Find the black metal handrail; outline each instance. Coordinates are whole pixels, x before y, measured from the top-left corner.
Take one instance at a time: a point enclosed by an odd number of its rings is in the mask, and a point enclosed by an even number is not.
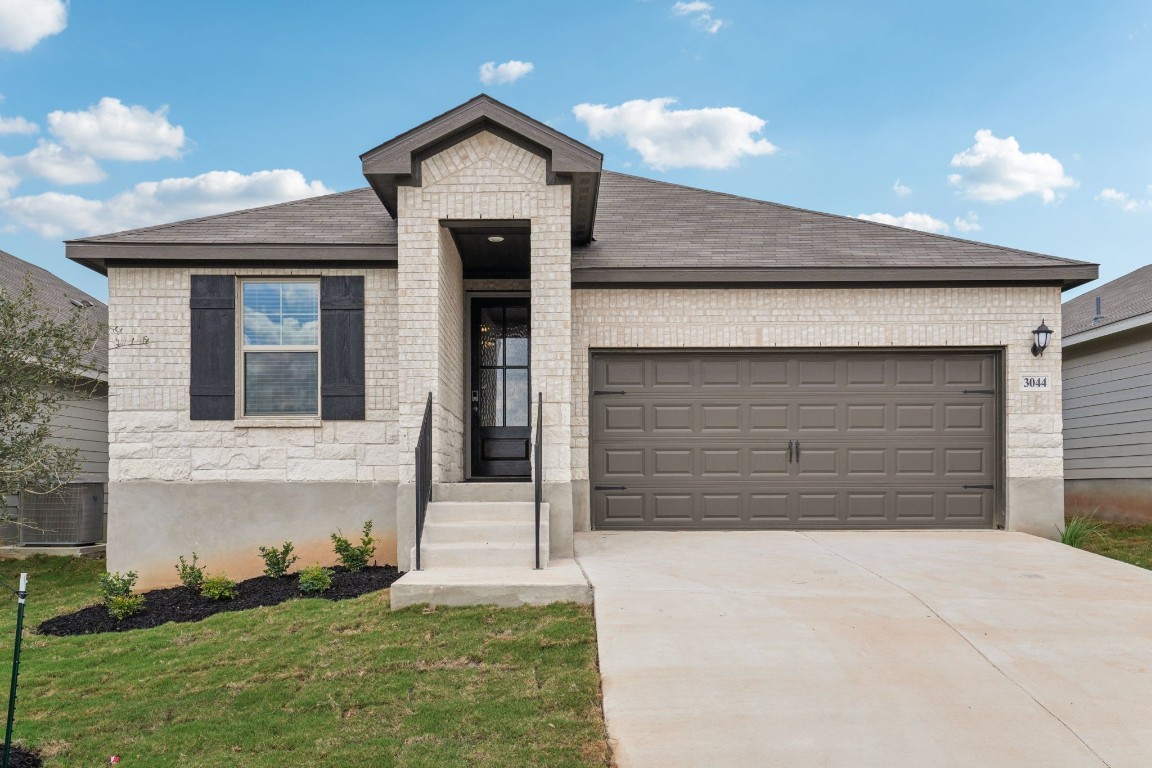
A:
[[[431,429],[432,409],[432,393],[429,392],[415,452],[415,479],[416,483],[415,496],[416,511],[415,524],[415,571],[421,570],[421,543],[427,507],[432,498],[432,433]]]
[[[537,570],[541,569],[540,546],[541,523],[542,485],[542,393],[538,393],[538,402],[532,470],[534,485],[535,531],[535,566]]]

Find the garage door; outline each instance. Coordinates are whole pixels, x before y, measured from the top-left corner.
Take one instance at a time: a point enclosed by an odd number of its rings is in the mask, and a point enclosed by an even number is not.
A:
[[[983,528],[992,526],[998,468],[996,353],[731,352],[600,352],[592,354],[590,451],[593,521],[597,529]]]

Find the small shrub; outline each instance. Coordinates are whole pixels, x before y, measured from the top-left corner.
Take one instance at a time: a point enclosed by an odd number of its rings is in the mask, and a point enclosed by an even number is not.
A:
[[[1068,520],[1063,530],[1058,529],[1061,535],[1061,542],[1074,547],[1080,548],[1091,539],[1099,535],[1101,524],[1091,515],[1084,516],[1078,515]]]
[[[113,595],[104,602],[109,614],[118,621],[128,618],[141,612],[144,608],[145,600],[142,595]]]
[[[304,593],[319,593],[324,592],[331,588],[332,582],[332,571],[319,565],[313,565],[301,569],[299,573],[299,590]]]
[[[335,552],[343,566],[353,573],[364,569],[374,554],[375,548],[375,542],[371,535],[373,525],[371,521],[366,521],[363,527],[361,540],[359,545],[354,546],[348,540],[338,533],[331,534]]]
[[[217,576],[208,576],[204,578],[201,588],[200,594],[204,597],[214,600],[234,599],[238,593],[237,582],[222,574]]]
[[[191,563],[186,562],[184,556],[180,555],[178,565],[175,567],[178,572],[180,582],[186,587],[194,591],[200,591],[202,585],[204,580],[204,569],[198,566],[198,555],[193,551]]]
[[[265,564],[264,574],[271,577],[283,577],[298,558],[293,552],[293,543],[286,542],[278,549],[271,547],[258,547]]]
[[[108,605],[113,598],[131,596],[137,580],[138,574],[132,570],[124,574],[118,572],[102,574],[99,580],[99,587],[104,603]]]

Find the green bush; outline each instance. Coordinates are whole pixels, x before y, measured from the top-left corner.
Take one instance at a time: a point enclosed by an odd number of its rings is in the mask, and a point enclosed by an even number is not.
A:
[[[1098,536],[1101,526],[1100,522],[1090,515],[1085,516],[1077,515],[1068,520],[1063,530],[1058,529],[1061,535],[1061,542],[1068,545],[1079,548],[1092,538]]]
[[[145,598],[141,595],[113,595],[104,602],[109,613],[115,620],[119,621],[137,614],[144,610]]]
[[[137,580],[138,574],[132,570],[124,574],[118,572],[102,574],[99,580],[99,587],[104,603],[108,604],[113,598],[131,596]]]
[[[214,600],[234,599],[238,593],[237,582],[222,574],[217,576],[208,576],[204,578],[201,588],[200,594],[205,597]]]
[[[198,555],[193,551],[191,563],[186,562],[184,556],[180,555],[178,565],[175,567],[178,572],[179,579],[183,586],[197,592],[200,590],[204,580],[204,569],[198,566]]]
[[[373,525],[371,521],[366,521],[363,527],[361,541],[358,546],[354,546],[338,532],[331,535],[335,552],[343,566],[353,573],[364,569],[374,554],[375,548],[374,539],[370,536]]]
[[[318,565],[302,568],[299,573],[299,588],[302,593],[317,593],[324,592],[331,588],[332,583],[331,570]]]
[[[271,577],[283,577],[298,558],[293,552],[293,543],[286,542],[278,549],[271,547],[258,547],[265,564],[264,574]]]

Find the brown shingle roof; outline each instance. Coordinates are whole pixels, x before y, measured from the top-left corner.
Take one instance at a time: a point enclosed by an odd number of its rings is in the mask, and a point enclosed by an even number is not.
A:
[[[82,238],[75,242],[108,243],[202,244],[338,244],[349,245],[372,244],[396,244],[396,224],[370,188],[355,190],[172,223],[104,235]]]
[[[4,251],[0,251],[0,288],[11,294],[17,294],[24,289],[25,276],[29,279],[37,291],[38,298],[56,320],[61,320],[69,316],[75,309],[73,301],[90,303],[89,312],[92,318],[104,327],[105,331],[93,352],[92,362],[102,370],[106,370],[108,361],[108,340],[106,331],[108,319],[108,307],[102,302],[40,267],[18,258]]]
[[[835,268],[874,267],[1054,266],[1084,263],[1035,253],[938,235],[605,171],[601,180],[594,242],[573,252],[573,266],[586,268],[831,267]]]
[[[1074,298],[1063,304],[1062,311],[1063,335],[1067,337],[1073,334],[1101,327],[1143,314],[1152,313],[1152,265],[1148,265]],[[1101,298],[1101,312],[1103,316],[1099,322],[1094,323],[1097,296]]]
[[[573,270],[586,269],[830,268],[838,270],[857,268],[1060,267],[1088,265],[1083,262],[896,227],[606,171],[601,176],[593,243],[573,248]],[[277,205],[77,240],[81,244],[135,244],[396,245],[396,225],[371,189],[365,188]]]

